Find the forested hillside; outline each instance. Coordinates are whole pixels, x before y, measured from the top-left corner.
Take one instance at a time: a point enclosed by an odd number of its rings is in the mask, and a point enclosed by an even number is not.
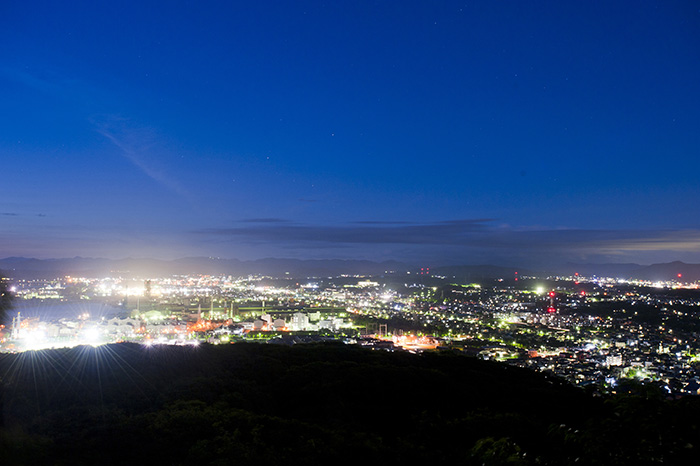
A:
[[[665,402],[657,392],[630,387],[635,393],[608,399],[598,398],[542,374],[452,354],[409,354],[367,350],[339,344],[283,346],[248,344],[196,347],[151,347],[123,344],[1,355],[0,367],[5,371],[5,424],[0,443],[2,464],[286,464],[319,464],[342,461],[445,464],[654,464],[663,459],[665,464],[679,464],[694,457],[699,444],[700,399],[692,398]]]

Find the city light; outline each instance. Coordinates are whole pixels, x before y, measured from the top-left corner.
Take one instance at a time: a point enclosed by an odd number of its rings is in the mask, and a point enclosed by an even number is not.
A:
[[[407,283],[402,287],[390,287],[379,278],[358,277],[348,285],[346,277],[326,279],[323,286],[315,282],[303,281],[274,287],[262,277],[243,277],[188,275],[132,281],[129,289],[141,289],[132,283],[148,283],[149,296],[132,297],[125,284],[111,278],[101,280],[72,277],[61,280],[19,282],[15,285],[18,301],[34,302],[41,295],[43,303],[60,302],[72,284],[79,284],[86,295],[79,297],[79,302],[113,302],[112,315],[83,305],[75,307],[75,315],[55,320],[18,313],[4,330],[2,349],[13,352],[84,345],[97,346],[109,343],[136,342],[147,346],[166,345],[235,344],[242,341],[295,343],[330,338],[378,349],[416,352],[444,350],[473,351],[475,356],[530,368],[553,371],[575,384],[588,383],[606,391],[605,377],[649,379],[680,377],[674,386],[681,387],[690,382],[691,372],[679,374],[659,363],[659,355],[670,355],[687,368],[698,361],[700,351],[692,335],[673,325],[673,319],[693,321],[699,302],[671,294],[678,286],[677,281],[652,282],[596,277],[547,277],[549,292],[543,284],[520,288],[499,280],[489,283],[450,284],[446,279],[433,276],[434,284]],[[661,325],[650,325],[639,319],[642,306],[654,306],[662,317]],[[608,314],[590,314],[598,308],[609,309]],[[684,287],[697,290],[697,283],[686,283]],[[111,295],[112,290],[121,290],[122,295]],[[662,342],[653,346],[648,343],[654,339]]]

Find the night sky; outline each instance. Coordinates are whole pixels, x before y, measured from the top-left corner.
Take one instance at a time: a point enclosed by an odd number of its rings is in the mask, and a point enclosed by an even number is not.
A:
[[[411,1],[169,1],[4,1],[0,3],[0,257],[147,257],[169,259],[192,256],[250,259],[269,257],[398,260],[431,265],[489,263],[520,266],[570,262],[700,262],[700,4],[694,1],[485,1],[441,2]]]

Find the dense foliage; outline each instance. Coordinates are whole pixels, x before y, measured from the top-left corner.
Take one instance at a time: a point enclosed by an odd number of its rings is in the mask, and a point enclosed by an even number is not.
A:
[[[693,458],[699,443],[700,403],[694,398],[666,402],[653,391],[628,390],[631,394],[608,399],[595,398],[558,380],[534,372],[451,354],[412,354],[375,351],[339,344],[285,346],[246,344],[212,347],[151,347],[125,344],[95,348],[84,347],[0,356],[8,385],[5,408],[5,426],[0,438],[1,464],[286,464],[322,464],[327,462],[465,464],[577,464],[639,465],[656,463],[679,464]]]
[[[0,326],[6,323],[7,313],[11,306],[12,300],[12,295],[9,290],[8,286],[9,282],[3,275],[2,271],[0,271]]]

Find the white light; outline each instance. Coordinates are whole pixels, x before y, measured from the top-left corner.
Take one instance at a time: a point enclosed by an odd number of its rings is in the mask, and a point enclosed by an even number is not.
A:
[[[88,341],[93,342],[99,339],[100,335],[100,334],[99,330],[95,327],[91,327],[86,329],[83,331],[83,337]]]

